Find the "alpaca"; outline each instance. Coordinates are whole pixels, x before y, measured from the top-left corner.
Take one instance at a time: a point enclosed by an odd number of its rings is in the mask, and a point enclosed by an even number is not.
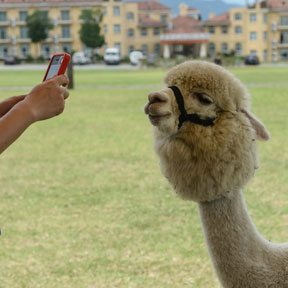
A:
[[[226,288],[288,288],[288,244],[273,244],[263,238],[256,229],[247,211],[242,192],[243,187],[252,177],[258,166],[257,147],[256,140],[268,140],[270,136],[264,125],[250,112],[249,96],[244,86],[232,74],[221,67],[211,63],[199,61],[188,61],[171,69],[165,77],[166,89],[148,94],[149,101],[144,110],[153,126],[155,150],[160,159],[160,165],[162,172],[180,197],[187,200],[192,200],[198,203],[200,217],[213,266],[221,284]]]

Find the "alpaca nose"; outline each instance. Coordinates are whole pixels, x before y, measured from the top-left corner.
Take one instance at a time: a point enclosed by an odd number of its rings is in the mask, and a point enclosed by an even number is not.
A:
[[[161,92],[153,92],[148,95],[149,105],[156,103],[166,103],[168,100],[168,95],[166,93],[159,91]]]
[[[149,112],[150,109],[150,112],[152,107],[156,108],[153,106],[152,105],[156,103],[160,104],[164,104],[168,102],[168,99],[169,95],[162,91],[157,91],[159,92],[153,92],[148,95],[148,104],[144,107],[144,111],[148,116]]]

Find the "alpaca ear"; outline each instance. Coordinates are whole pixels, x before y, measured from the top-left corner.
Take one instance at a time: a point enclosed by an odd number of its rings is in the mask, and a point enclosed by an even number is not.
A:
[[[260,140],[267,141],[270,139],[270,135],[269,133],[262,122],[256,118],[253,114],[248,111],[244,109],[241,109],[241,113],[242,112],[246,115],[255,131],[258,139]]]

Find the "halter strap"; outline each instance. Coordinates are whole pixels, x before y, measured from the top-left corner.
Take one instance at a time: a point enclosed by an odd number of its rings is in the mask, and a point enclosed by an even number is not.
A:
[[[191,122],[195,124],[205,126],[205,127],[212,126],[214,125],[213,120],[214,122],[215,118],[206,117],[205,119],[201,119],[199,115],[195,113],[189,114],[188,115],[184,105],[184,100],[182,94],[180,90],[177,86],[171,86],[168,88],[172,89],[173,92],[175,96],[178,107],[180,111],[179,121],[178,126],[178,130],[179,130],[184,122],[187,121]]]

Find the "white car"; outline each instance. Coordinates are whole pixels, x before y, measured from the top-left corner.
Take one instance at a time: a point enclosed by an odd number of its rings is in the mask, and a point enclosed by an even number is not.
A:
[[[121,57],[119,50],[116,48],[107,48],[105,51],[104,56],[104,60],[107,65],[112,64],[118,65],[120,63]]]
[[[84,53],[82,52],[77,52],[73,54],[72,59],[72,63],[75,64],[81,65],[90,64],[91,62],[90,58],[86,57]]]

